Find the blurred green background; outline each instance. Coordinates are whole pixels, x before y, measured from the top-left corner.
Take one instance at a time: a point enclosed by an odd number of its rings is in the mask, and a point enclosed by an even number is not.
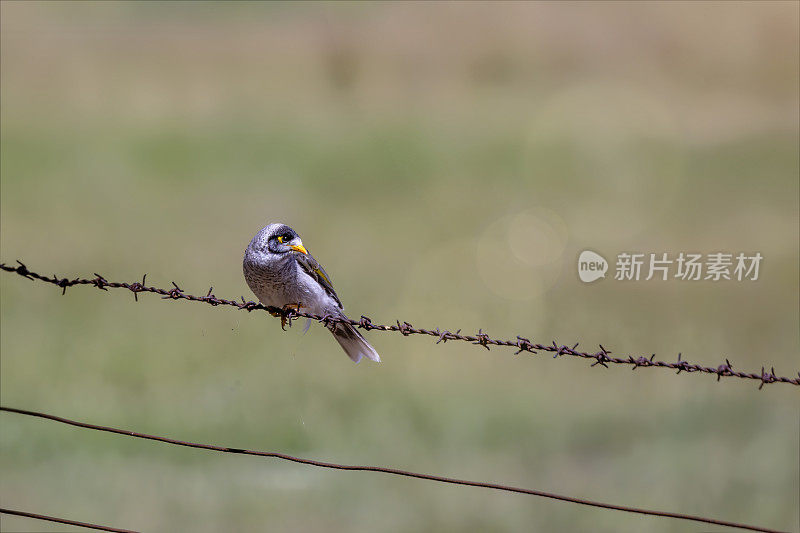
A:
[[[756,372],[766,363],[782,375],[796,375],[798,354],[798,3],[372,3],[2,3],[1,261],[23,260],[35,271],[133,281],[142,277],[162,287],[174,280],[190,293],[252,298],[240,272],[242,252],[254,233],[272,220],[289,223],[329,271],[350,315],[499,336],[606,346],[618,354],[656,354],[714,365],[729,357],[736,368]],[[591,368],[585,360],[530,355],[376,332],[367,335],[386,362],[353,366],[324,328],[280,330],[279,322],[265,315],[132,295],[78,288],[66,292],[4,273],[0,277],[2,404],[193,441],[284,452],[341,463],[380,465],[511,484],[615,503],[697,514],[791,530],[798,528],[798,390],[780,383],[757,391],[757,383],[653,369]],[[2,413],[0,420],[0,500],[7,507],[149,531],[716,531],[720,528],[594,509],[534,498],[363,473],[340,473],[276,461],[187,450]],[[575,259],[587,247],[613,259],[618,252],[761,252],[764,258],[758,282],[579,282]],[[3,516],[2,531],[71,531],[65,527]]]

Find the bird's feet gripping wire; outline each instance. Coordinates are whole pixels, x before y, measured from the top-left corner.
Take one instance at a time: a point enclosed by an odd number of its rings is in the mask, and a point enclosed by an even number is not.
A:
[[[303,307],[302,303],[298,303],[294,304],[287,304],[283,306],[282,311],[278,312],[271,312],[272,315],[281,318],[281,326],[284,331],[287,324],[291,327],[292,314],[295,313],[295,314]]]

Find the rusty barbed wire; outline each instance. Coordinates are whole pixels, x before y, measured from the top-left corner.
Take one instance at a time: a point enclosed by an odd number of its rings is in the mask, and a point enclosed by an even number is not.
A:
[[[137,531],[117,528],[91,523],[77,521],[45,515],[22,511],[3,508],[0,508],[0,514],[4,514],[13,515],[64,524],[78,526],[90,529],[98,530],[117,533],[138,533]]]
[[[733,369],[732,363],[726,358],[724,363],[715,367],[687,362],[679,352],[676,362],[656,361],[654,352],[649,357],[642,355],[636,356],[616,357],[601,344],[595,353],[576,350],[579,344],[561,345],[554,340],[549,344],[535,343],[528,338],[517,336],[515,340],[493,339],[480,329],[476,335],[462,335],[460,328],[454,333],[448,330],[416,328],[407,322],[386,325],[373,323],[371,319],[362,315],[360,320],[346,319],[329,316],[321,316],[289,308],[277,308],[246,300],[243,295],[240,301],[215,297],[212,286],[205,296],[196,296],[185,292],[173,280],[170,290],[146,285],[146,273],[140,282],[111,282],[96,272],[93,278],[63,278],[55,275],[48,277],[29,270],[25,264],[17,260],[18,266],[14,267],[1,263],[0,269],[7,272],[13,272],[28,279],[42,281],[62,288],[63,295],[67,288],[79,285],[91,285],[98,289],[123,288],[132,292],[137,302],[139,293],[152,293],[161,295],[163,299],[203,302],[213,306],[229,306],[248,311],[263,310],[281,318],[283,324],[298,318],[309,318],[327,326],[339,322],[346,322],[363,330],[390,331],[398,332],[405,336],[413,335],[424,335],[437,338],[436,344],[454,340],[466,342],[483,347],[489,350],[491,346],[502,346],[516,348],[515,356],[525,351],[536,355],[539,351],[553,353],[555,357],[566,355],[592,360],[591,367],[600,366],[608,368],[608,364],[630,365],[634,371],[639,368],[664,368],[677,370],[676,374],[697,372],[717,375],[717,382],[723,377],[733,377],[759,381],[759,389],[768,384],[785,383],[800,386],[800,371],[797,378],[778,376],[772,366],[768,371],[764,365],[759,373],[738,371]]]
[[[297,463],[329,469],[352,471],[361,471],[376,472],[449,484],[468,486],[535,496],[558,500],[587,506],[659,517],[679,519],[716,525],[769,533],[782,533],[781,531],[758,526],[692,515],[617,505],[536,490],[495,483],[474,481],[415,472],[388,467],[348,465],[298,457],[279,452],[259,451],[183,441],[171,438],[147,434],[111,427],[81,422],[45,413],[9,407],[0,406],[1,411],[50,420],[77,427],[142,439],[151,440],[179,446],[235,454],[275,458]]]

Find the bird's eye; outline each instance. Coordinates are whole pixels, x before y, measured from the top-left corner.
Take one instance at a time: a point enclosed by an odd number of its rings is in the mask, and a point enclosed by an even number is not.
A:
[[[278,236],[276,239],[279,243],[283,243],[283,241],[284,237],[282,236]]]
[[[290,242],[293,238],[293,236],[289,234],[287,234],[282,236],[282,241],[280,242]]]

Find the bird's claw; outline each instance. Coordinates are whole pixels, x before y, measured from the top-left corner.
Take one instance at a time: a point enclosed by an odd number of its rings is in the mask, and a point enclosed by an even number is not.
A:
[[[285,332],[285,327],[287,323],[291,328],[291,312],[298,312],[302,306],[301,302],[294,304],[287,304],[283,306],[283,312],[276,315],[281,317],[281,327]]]

